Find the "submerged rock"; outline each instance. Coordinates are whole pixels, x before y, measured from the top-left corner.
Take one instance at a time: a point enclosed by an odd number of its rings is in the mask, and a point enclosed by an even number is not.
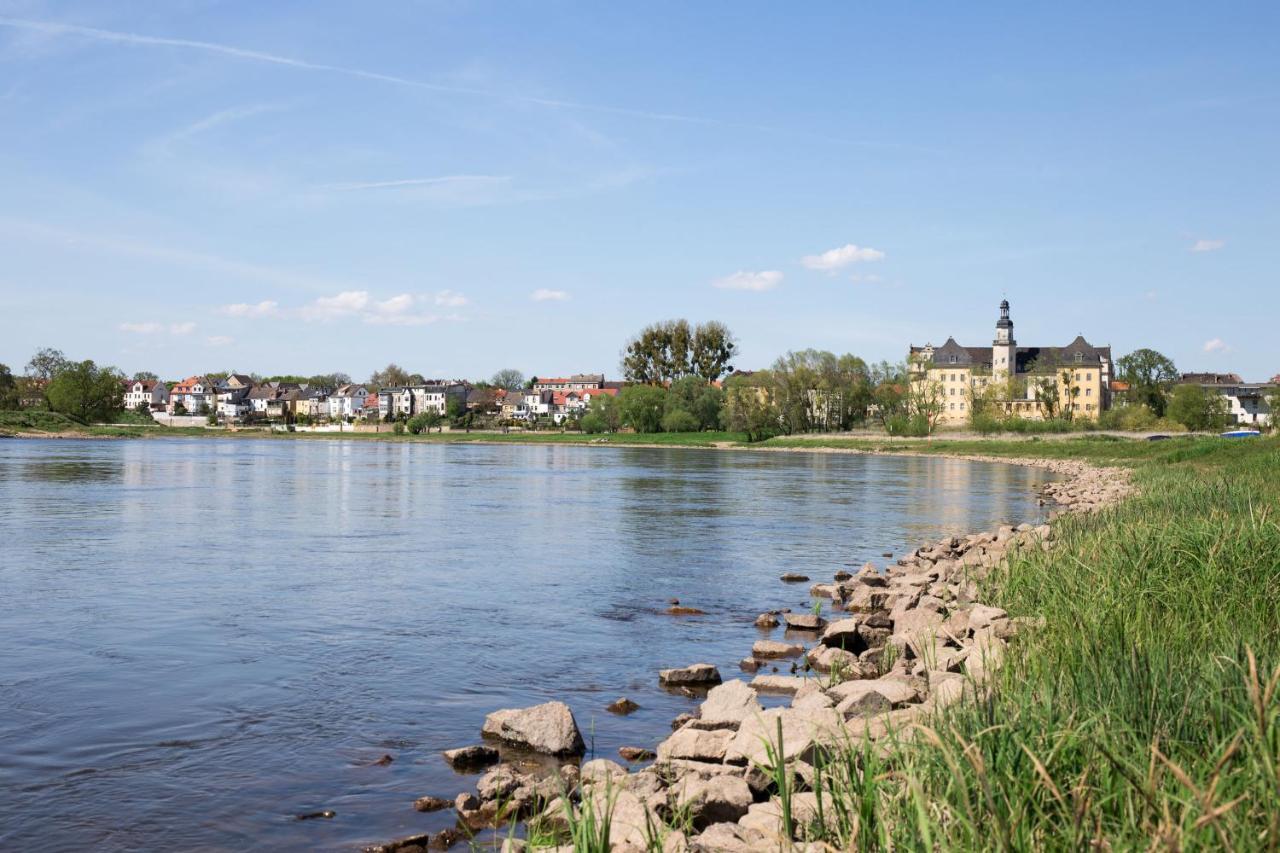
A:
[[[503,709],[487,715],[481,733],[539,753],[561,756],[580,755],[584,752],[585,745],[571,710],[562,702],[554,701],[523,709]]]
[[[639,710],[640,706],[635,702],[626,697],[622,697],[607,706],[606,710],[612,713],[625,716]]]
[[[793,630],[814,631],[820,631],[827,625],[827,621],[820,615],[813,613],[789,613],[784,615],[784,619],[788,628]]]
[[[786,573],[780,576],[780,581],[787,583],[798,583],[809,582],[810,580],[809,576],[797,573]]]
[[[470,746],[444,751],[443,756],[448,763],[456,770],[463,771],[478,770],[496,763],[499,759],[499,754],[497,750],[491,747],[482,745],[472,745]]]
[[[661,683],[672,686],[689,685],[704,685],[719,684],[722,680],[717,668],[713,665],[704,663],[697,663],[686,667],[663,670],[659,671],[659,678]]]
[[[752,649],[752,657],[764,659],[797,657],[804,653],[804,649],[802,645],[766,640],[754,642]]]
[[[413,806],[416,811],[423,812],[432,812],[442,810],[454,806],[451,801],[441,798],[428,795],[421,797],[414,801]]]
[[[756,628],[767,629],[776,627],[781,623],[776,614],[770,613],[763,613],[756,618],[754,624]]]

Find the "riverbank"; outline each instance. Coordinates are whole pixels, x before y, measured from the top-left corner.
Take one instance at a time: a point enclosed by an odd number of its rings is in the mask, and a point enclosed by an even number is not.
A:
[[[656,841],[671,849],[776,849],[790,839],[821,842],[838,849],[908,847],[1015,849],[1063,846],[1265,847],[1280,822],[1280,710],[1277,706],[1280,650],[1273,605],[1280,590],[1280,530],[1272,513],[1280,496],[1280,449],[1275,441],[1184,440],[1152,443],[1078,440],[1067,442],[930,442],[926,447],[845,442],[802,449],[844,452],[926,452],[1046,466],[1068,477],[1048,491],[1066,511],[1050,527],[997,530],[936,543],[901,560],[882,574],[871,569],[810,589],[855,615],[827,621],[819,614],[761,614],[761,626],[786,620],[793,635],[756,645],[752,658],[779,655],[800,661],[799,675],[767,674],[713,688],[701,713],[656,748],[660,769],[630,773],[600,758],[583,766],[582,806],[553,808],[531,827],[531,840],[594,849]],[[791,708],[759,712],[758,695],[790,693]],[[676,678],[719,682],[702,666]],[[473,798],[463,803],[464,818],[484,805]],[[837,685],[832,668],[859,676]],[[805,651],[795,631],[817,643]],[[775,755],[794,759],[783,773]]]

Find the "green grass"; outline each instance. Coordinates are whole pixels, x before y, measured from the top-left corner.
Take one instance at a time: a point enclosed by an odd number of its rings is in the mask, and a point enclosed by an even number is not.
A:
[[[59,413],[37,410],[23,410],[19,411],[0,411],[0,430],[19,432],[60,432],[83,429],[83,425],[76,422]]]
[[[835,796],[833,828],[810,827],[810,835],[842,849],[1151,849],[1280,850],[1280,441],[1189,440],[1131,445],[1141,495],[1094,517],[1066,517],[1057,524],[1061,543],[1053,552],[1022,555],[993,577],[986,597],[1017,615],[1042,615],[1045,626],[1016,641],[989,698],[956,706],[888,761],[854,745],[824,768],[824,784]]]

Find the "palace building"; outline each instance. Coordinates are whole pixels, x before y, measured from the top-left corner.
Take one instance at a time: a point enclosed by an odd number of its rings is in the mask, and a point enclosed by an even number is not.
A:
[[[1016,343],[1008,300],[1002,301],[992,344],[985,347],[965,347],[949,337],[944,345],[911,346],[908,357],[913,397],[930,410],[939,426],[967,425],[976,409],[997,417],[1015,417],[1038,420],[1053,418],[1095,418],[1110,405],[1112,359],[1110,347],[1094,347],[1081,335],[1064,347],[1021,347]]]

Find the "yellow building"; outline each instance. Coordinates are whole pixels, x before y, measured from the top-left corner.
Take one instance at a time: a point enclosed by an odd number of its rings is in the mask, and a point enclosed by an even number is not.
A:
[[[994,342],[988,347],[964,347],[950,337],[941,347],[911,345],[908,358],[913,396],[919,407],[935,417],[937,425],[956,426],[967,424],[976,410],[999,417],[1011,416],[1028,419],[1069,418],[1096,419],[1110,404],[1112,360],[1110,347],[1093,347],[1081,335],[1065,347],[1021,347],[1015,342],[1008,301],[1001,301]]]

